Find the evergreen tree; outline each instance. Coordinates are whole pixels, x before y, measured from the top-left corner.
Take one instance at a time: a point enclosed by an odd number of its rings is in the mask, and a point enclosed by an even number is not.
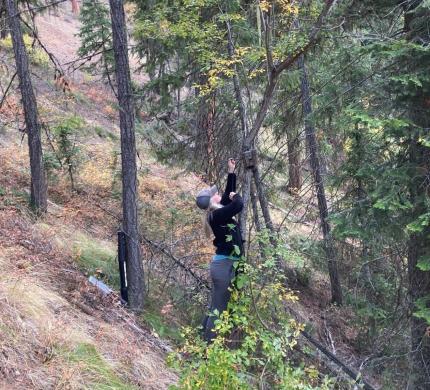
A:
[[[30,202],[37,212],[46,212],[47,208],[47,190],[45,174],[43,162],[43,156],[40,132],[40,124],[38,116],[37,102],[35,97],[30,75],[28,60],[28,55],[25,48],[18,10],[15,0],[6,0],[10,31],[12,38],[16,65],[24,112],[28,142],[30,160],[31,180]]]
[[[121,140],[122,186],[123,229],[126,236],[127,260],[127,277],[129,305],[134,310],[140,313],[143,309],[144,295],[144,278],[141,254],[137,205],[138,200],[136,156],[135,131],[134,101],[132,91],[128,56],[127,33],[123,0],[110,0],[113,38],[113,50],[115,58],[115,63],[119,109]]]
[[[78,36],[80,38],[81,44],[78,50],[78,54],[83,60],[82,64],[89,64],[83,67],[93,74],[100,74],[110,80],[115,71],[114,64],[114,57],[112,49],[112,30],[110,18],[109,9],[106,4],[98,0],[84,0],[81,9],[80,15],[81,27]]]

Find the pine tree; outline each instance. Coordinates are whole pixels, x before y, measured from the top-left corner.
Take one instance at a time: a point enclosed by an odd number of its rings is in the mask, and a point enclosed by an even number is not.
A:
[[[31,197],[30,202],[37,212],[46,212],[47,208],[47,189],[43,161],[42,147],[40,133],[40,125],[38,115],[37,104],[31,81],[27,54],[24,43],[17,6],[15,0],[6,0],[6,4],[8,12],[9,24],[13,45],[16,65],[24,112],[28,142],[30,159],[31,179]]]
[[[129,304],[132,309],[138,312],[143,311],[144,295],[144,278],[139,237],[137,203],[138,198],[137,191],[137,174],[136,159],[134,101],[132,92],[128,53],[126,24],[123,4],[123,0],[110,0],[113,37],[113,49],[115,57],[116,78],[118,89],[117,93],[120,110],[121,152],[122,170],[122,195],[123,217],[123,229],[126,236],[127,260],[127,276]]]
[[[78,36],[80,38],[81,44],[78,50],[78,55],[82,57],[84,65],[90,63],[85,68],[93,74],[100,74],[104,77],[110,78],[114,73],[114,56],[112,50],[112,32],[109,9],[106,5],[99,0],[84,0],[82,6],[80,15],[81,27]]]

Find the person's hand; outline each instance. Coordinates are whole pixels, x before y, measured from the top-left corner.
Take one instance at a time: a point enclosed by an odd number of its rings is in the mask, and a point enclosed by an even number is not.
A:
[[[229,196],[230,200],[233,200],[233,197],[237,194],[234,192],[230,192]]]
[[[233,173],[235,169],[236,163],[236,161],[234,159],[230,158],[228,160],[228,173]]]

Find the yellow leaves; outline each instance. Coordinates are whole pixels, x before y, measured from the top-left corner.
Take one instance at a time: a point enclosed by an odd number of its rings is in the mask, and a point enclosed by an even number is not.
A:
[[[293,331],[293,335],[296,339],[299,336],[302,331],[304,331],[305,327],[305,324],[297,322],[295,319],[290,319],[289,322],[290,327]]]
[[[351,139],[349,138],[345,141],[344,146],[344,150],[346,154],[349,154],[352,150],[352,146],[353,144]]]
[[[281,12],[280,13],[284,15],[290,15],[294,16],[298,15],[299,11],[299,9],[298,5],[294,2],[290,0],[279,0],[272,2],[275,3],[273,4],[278,6]],[[261,0],[259,4],[260,8],[262,12],[268,13],[272,7],[272,5],[270,1],[265,0]]]
[[[251,79],[253,79],[260,75],[260,74],[265,73],[266,70],[262,68],[258,69],[256,69],[250,72],[248,76]]]
[[[261,0],[259,5],[262,12],[266,12],[266,13],[270,11],[271,6],[270,2],[265,0]]]
[[[309,378],[314,381],[318,380],[319,376],[319,372],[316,368],[316,367],[312,365],[308,367],[305,367],[305,371]]]
[[[202,85],[192,85],[199,89],[201,95],[206,95],[210,93],[215,89],[223,83],[223,77],[230,78],[234,76],[235,70],[235,65],[242,64],[244,56],[252,49],[248,47],[237,47],[234,56],[231,58],[219,58],[215,59],[213,64],[210,70],[206,73],[207,77],[207,82]]]
[[[277,2],[283,14],[291,15],[295,16],[298,15],[299,11],[299,9],[298,5],[293,2],[289,0],[278,0]]]
[[[287,291],[283,294],[283,298],[285,301],[296,302],[299,300],[298,296],[296,295],[291,291]]]
[[[161,34],[161,35],[166,37],[169,36],[170,32],[170,23],[168,20],[164,19],[159,22],[159,31]]]

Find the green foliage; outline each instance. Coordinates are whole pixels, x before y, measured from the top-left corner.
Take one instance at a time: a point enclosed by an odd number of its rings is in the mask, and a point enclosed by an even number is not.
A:
[[[45,158],[46,167],[49,173],[50,172],[61,167],[69,176],[72,188],[75,189],[74,176],[79,165],[81,152],[78,146],[78,138],[83,128],[85,123],[83,119],[77,116],[71,116],[64,119],[52,128],[52,133],[53,139],[51,140],[52,152],[47,154]],[[56,162],[54,156],[55,156],[57,161]]]
[[[160,295],[164,293],[159,290],[162,285],[156,284],[156,280],[152,280],[150,294],[147,295],[145,305],[144,311],[141,317],[142,321],[148,326],[149,326],[156,335],[164,339],[168,338],[170,340],[176,343],[182,342],[182,339],[178,324],[173,321],[169,321],[162,312],[162,308],[160,305]]]
[[[114,72],[114,56],[112,48],[112,37],[110,13],[107,5],[99,0],[84,0],[80,12],[81,27],[78,34],[81,44],[78,50],[78,55],[83,58],[83,63],[88,64],[84,68],[93,75],[98,74],[108,78],[113,76]]]
[[[62,165],[54,151],[48,150],[44,152],[43,157],[44,166],[47,176],[50,181],[55,181],[57,178],[57,172],[61,169]]]
[[[101,243],[93,240],[86,236],[80,235],[76,239],[73,245],[74,255],[75,260],[79,266],[86,274],[95,275],[99,278],[103,279],[109,286],[119,289],[120,285],[116,253],[115,249],[107,245],[107,243]]]
[[[110,390],[126,390],[135,389],[135,387],[129,383],[124,382],[121,378],[117,376],[108,362],[97,350],[94,345],[86,343],[79,344],[73,349],[69,351],[60,350],[56,352],[69,362],[73,363],[79,366],[79,370],[84,372],[88,381],[85,384],[85,389]]]
[[[298,299],[293,292],[285,287],[283,278],[277,271],[274,263],[280,252],[276,249],[267,249],[265,259],[257,264],[242,264],[243,271],[237,275],[227,311],[221,313],[212,313],[219,318],[215,321],[216,338],[209,346],[202,340],[196,329],[187,327],[183,330],[184,344],[178,353],[172,354],[169,359],[172,366],[179,370],[181,376],[179,386],[172,388],[187,389],[209,388],[214,389],[253,389],[263,385],[275,389],[329,389],[334,383],[327,378],[321,379],[317,369],[293,362],[294,348],[297,344],[298,336],[304,327],[288,315],[285,306]],[[290,252],[280,248],[288,262]],[[263,235],[262,242],[266,242],[267,238]]]
[[[46,68],[49,64],[50,59],[48,55],[42,48],[35,44],[33,39],[27,34],[23,34],[23,39],[26,50],[27,51],[30,63],[34,65]],[[11,51],[13,49],[13,45],[11,36],[8,36],[0,41],[0,48],[4,48]]]
[[[415,303],[417,309],[413,314],[415,317],[424,319],[426,322],[430,324],[430,296],[425,296],[425,297],[418,299]]]

